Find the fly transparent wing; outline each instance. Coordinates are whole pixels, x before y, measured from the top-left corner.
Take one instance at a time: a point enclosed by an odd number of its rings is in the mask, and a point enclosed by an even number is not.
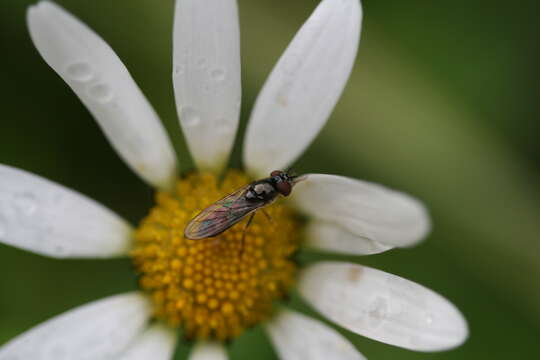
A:
[[[186,227],[184,233],[186,238],[193,239],[201,239],[215,236],[221,233],[240,221],[247,215],[264,206],[265,202],[262,200],[255,201],[246,199],[245,195],[249,188],[249,184],[222,199],[214,203],[205,209],[194,218],[190,222]]]

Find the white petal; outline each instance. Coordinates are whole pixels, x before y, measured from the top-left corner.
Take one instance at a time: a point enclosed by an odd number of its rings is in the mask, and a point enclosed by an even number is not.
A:
[[[392,246],[385,245],[372,240],[368,238],[355,235],[340,226],[323,221],[314,220],[310,222],[306,229],[306,239],[305,246],[326,251],[345,254],[364,255],[377,254],[392,249]]]
[[[154,325],[140,335],[122,356],[120,356],[119,360],[146,360],[150,359],[155,360],[165,360],[172,359],[174,353],[176,342],[176,335],[173,330],[162,325]]]
[[[177,109],[186,139],[197,166],[200,170],[221,171],[229,156],[237,129],[241,102],[240,55],[238,14],[236,0],[177,0],[176,5],[173,46],[174,50],[173,79]]]
[[[424,207],[420,202],[405,194],[391,190],[379,185],[340,176],[317,174],[306,175],[306,180],[297,183],[290,198],[297,207],[308,215],[318,219],[337,224],[357,236],[387,245],[402,246],[409,246],[423,239],[429,231],[430,227],[429,217]]]
[[[63,78],[93,115],[113,146],[126,163],[140,176],[150,184],[164,188],[170,185],[176,174],[176,160],[171,144],[157,115],[134,81],[121,61],[109,46],[93,31],[72,15],[54,3],[47,1],[42,1],[28,9],[27,20],[32,40],[45,61]]]
[[[228,359],[226,351],[222,345],[218,343],[202,342],[204,343],[198,343],[194,348],[192,352],[189,357],[189,360],[226,360]]]
[[[0,348],[0,360],[17,359],[50,360],[69,359],[88,360],[103,359],[120,354],[144,329],[151,312],[151,308],[143,295],[139,293],[129,293],[110,297],[81,306],[51,319],[31,329],[12,340]]]
[[[40,254],[59,258],[68,257],[113,257],[127,254],[131,246],[132,229],[125,221],[109,210],[96,202],[80,194],[38,176],[0,164],[0,242]]]
[[[354,264],[333,262],[325,262],[308,267],[301,275],[299,283],[299,291],[316,309],[331,320],[351,331],[382,342],[417,351],[434,351],[450,349],[463,343],[468,335],[467,324],[460,312],[447,300],[429,289],[394,275],[370,268]]]
[[[275,67],[264,86],[256,102],[247,130],[244,147],[244,161],[247,169],[255,177],[267,176],[271,170],[284,169],[298,157],[312,141],[324,125],[339,98],[351,71],[357,51],[361,21],[361,10],[359,0],[323,0],[295,37]]]
[[[276,316],[272,321],[267,324],[266,328],[281,360],[302,360],[306,359],[315,360],[359,360],[366,359],[354,347],[350,342],[336,331],[319,321],[292,311],[285,310]]]

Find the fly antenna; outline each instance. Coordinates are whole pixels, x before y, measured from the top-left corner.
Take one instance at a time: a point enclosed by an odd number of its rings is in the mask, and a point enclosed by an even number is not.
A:
[[[295,184],[299,182],[304,181],[308,178],[308,176],[307,174],[303,174],[305,175],[293,176],[291,177],[293,184]]]

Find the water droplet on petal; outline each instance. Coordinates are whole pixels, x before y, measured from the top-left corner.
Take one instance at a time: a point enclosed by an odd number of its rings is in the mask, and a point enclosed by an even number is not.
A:
[[[207,66],[207,60],[205,58],[201,58],[197,60],[197,66],[202,69],[205,69]]]
[[[92,98],[99,102],[104,103],[108,102],[109,101],[113,98],[113,93],[109,86],[105,84],[101,83],[100,83],[93,85],[89,88],[88,93]]]
[[[185,68],[183,64],[177,64],[174,68],[174,74],[177,76],[183,75],[184,74],[184,70]]]
[[[210,73],[210,75],[214,80],[218,81],[222,81],[224,80],[226,75],[225,70],[220,68],[215,68],[217,69],[213,69]]]
[[[14,202],[14,206],[17,212],[25,216],[29,216],[36,212],[37,206],[37,201],[34,195],[28,193],[20,194],[15,196]]]
[[[425,316],[425,321],[427,325],[431,325],[432,324],[434,319],[433,320],[433,315],[431,313],[427,313]]]
[[[56,245],[55,247],[54,245],[54,251],[57,256],[62,256],[66,254],[67,252],[66,248],[64,246],[60,245]]]
[[[191,127],[199,125],[200,121],[200,116],[198,112],[193,108],[189,106],[186,106],[181,109],[180,116],[181,121],[187,126]]]
[[[369,310],[368,309],[369,322],[372,327],[378,327],[385,320],[387,316],[388,308],[387,300],[381,297],[377,297],[371,304]]]
[[[75,63],[71,64],[66,67],[66,72],[68,76],[72,79],[77,81],[86,82],[92,79],[94,75],[92,69],[89,64],[82,62],[78,62],[80,63]]]

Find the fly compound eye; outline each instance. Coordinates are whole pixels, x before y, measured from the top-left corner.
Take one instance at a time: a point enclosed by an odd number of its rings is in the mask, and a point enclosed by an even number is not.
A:
[[[279,176],[284,172],[280,170],[275,170],[271,172],[270,176],[273,177]]]
[[[288,196],[291,193],[292,187],[290,183],[285,181],[281,181],[283,182],[278,182],[276,185],[278,192],[284,196]]]

